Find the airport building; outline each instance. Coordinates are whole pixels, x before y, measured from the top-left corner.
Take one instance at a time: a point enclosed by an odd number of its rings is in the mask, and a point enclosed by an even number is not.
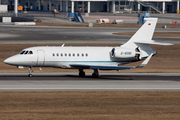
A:
[[[55,9],[61,12],[72,12],[72,13],[80,11],[87,12],[87,13],[94,12],[103,12],[122,11],[126,12],[141,11],[152,11],[162,13],[174,13],[179,12],[179,2],[180,0],[0,0],[0,3],[3,5],[13,6],[17,4],[23,6],[24,9],[31,11],[51,11]],[[10,6],[9,9],[11,8]]]

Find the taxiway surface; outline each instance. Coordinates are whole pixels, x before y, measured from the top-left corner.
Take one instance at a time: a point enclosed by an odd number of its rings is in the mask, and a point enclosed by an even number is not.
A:
[[[120,43],[125,42],[130,39],[131,36],[112,35],[112,33],[123,32],[135,32],[139,29],[133,28],[96,28],[80,27],[82,28],[74,27],[62,27],[42,26],[15,26],[9,25],[11,26],[0,26],[0,43],[13,43],[17,44],[22,43]],[[155,40],[159,42],[165,42],[178,43],[180,42],[179,38],[173,38],[171,37],[167,38],[154,37],[153,40]],[[180,32],[180,29],[157,29],[154,31],[159,32]]]
[[[163,91],[180,91],[180,74],[178,73],[101,73],[99,77],[100,78],[93,78],[92,79],[91,74],[87,74],[87,76],[82,78],[83,77],[78,77],[77,73],[37,73],[31,78],[27,77],[27,73],[1,73],[0,76],[0,90],[3,91],[110,91]]]

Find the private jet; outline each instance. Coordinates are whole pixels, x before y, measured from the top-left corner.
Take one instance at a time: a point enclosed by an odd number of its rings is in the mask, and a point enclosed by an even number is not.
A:
[[[41,67],[50,67],[66,69],[79,69],[79,76],[84,77],[85,75],[84,69],[93,69],[94,71],[92,75],[94,77],[98,77],[99,73],[98,70],[122,70],[136,68],[140,68],[144,67],[148,63],[152,56],[156,55],[157,53],[156,51],[152,50],[150,46],[151,44],[160,45],[173,45],[169,43],[164,43],[156,42],[152,39],[158,18],[145,18],[146,21],[136,33],[124,44],[120,46],[114,47],[78,47],[64,46],[64,44],[61,46],[50,46],[32,47],[24,49],[18,54],[8,58],[4,61],[4,63],[15,66],[17,66],[17,68],[21,68],[28,67],[29,73],[28,77],[32,77],[32,73],[33,71],[32,67],[39,67],[41,70]],[[132,67],[120,66],[126,64],[134,62],[140,61],[144,60],[140,65],[136,67]]]

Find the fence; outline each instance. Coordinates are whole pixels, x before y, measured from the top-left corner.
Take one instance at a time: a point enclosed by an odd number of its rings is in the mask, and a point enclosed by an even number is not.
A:
[[[17,16],[12,12],[10,12],[0,13],[0,16],[3,17],[17,17],[24,18],[33,19],[34,21],[34,17],[52,17],[61,18],[68,19],[67,15],[68,14],[63,12],[61,13],[57,13],[55,14],[51,12],[41,12],[31,11],[27,11],[29,12],[24,13],[26,12],[19,12]]]

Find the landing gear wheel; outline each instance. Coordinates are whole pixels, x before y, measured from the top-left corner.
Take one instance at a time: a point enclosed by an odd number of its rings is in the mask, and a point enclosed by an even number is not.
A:
[[[95,72],[94,74],[93,72],[92,77],[97,78],[98,76]]]
[[[79,76],[81,77],[85,77],[85,73],[81,68],[79,71]]]
[[[33,71],[32,67],[29,67],[28,69],[29,73],[28,77],[32,78],[30,77],[34,76],[31,74]]]
[[[85,76],[85,72],[80,72],[79,75],[80,77],[84,77]]]
[[[92,77],[97,78],[99,75],[98,69],[94,69],[94,74],[93,72]]]
[[[27,76],[31,78],[31,77],[34,75],[30,74]]]

